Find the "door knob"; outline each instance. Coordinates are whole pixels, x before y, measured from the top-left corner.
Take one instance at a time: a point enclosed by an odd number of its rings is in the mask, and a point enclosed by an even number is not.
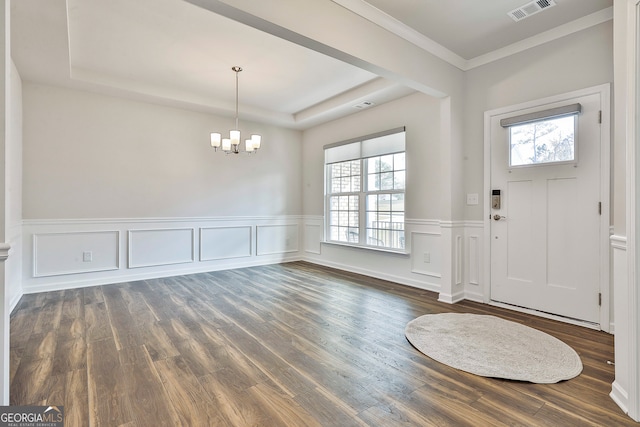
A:
[[[497,221],[498,221],[502,219],[506,219],[506,217],[504,216],[498,215],[500,214],[495,214],[493,217],[494,220]]]

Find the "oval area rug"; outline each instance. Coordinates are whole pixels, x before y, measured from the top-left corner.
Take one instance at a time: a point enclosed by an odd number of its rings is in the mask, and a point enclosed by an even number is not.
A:
[[[416,349],[435,360],[455,368],[481,376],[539,383],[554,383],[572,378],[580,374],[583,367],[579,355],[570,347],[559,339],[543,332],[518,323],[502,319],[494,316],[463,313],[426,314],[409,322],[405,329],[406,338]]]

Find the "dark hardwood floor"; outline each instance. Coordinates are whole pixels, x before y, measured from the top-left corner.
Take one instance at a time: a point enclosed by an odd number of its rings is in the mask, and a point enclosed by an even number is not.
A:
[[[613,337],[605,333],[470,302],[453,305],[438,303],[436,294],[379,280],[299,262],[47,293],[25,295],[11,317],[11,405],[64,405],[67,426],[461,426],[613,426],[636,425],[608,397],[613,379]],[[417,352],[404,337],[405,323],[420,315],[439,312],[466,312],[495,315],[549,332],[574,348],[581,356],[585,368],[579,377],[558,384],[542,385],[479,377],[447,367]]]

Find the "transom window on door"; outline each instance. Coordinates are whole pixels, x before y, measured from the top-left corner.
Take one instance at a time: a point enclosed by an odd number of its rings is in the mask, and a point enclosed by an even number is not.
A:
[[[540,165],[542,164],[576,162],[577,158],[576,130],[577,126],[577,117],[581,110],[580,104],[574,104],[566,106],[555,108],[534,113],[517,116],[501,120],[501,125],[509,129],[509,166],[514,167]]]
[[[405,149],[405,132],[404,127],[368,136],[325,146],[325,169],[326,183],[325,187],[326,241],[357,246],[372,247],[395,251],[405,251],[405,194],[406,172]]]

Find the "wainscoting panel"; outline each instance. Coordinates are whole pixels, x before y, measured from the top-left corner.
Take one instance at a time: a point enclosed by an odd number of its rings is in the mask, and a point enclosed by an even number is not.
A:
[[[321,253],[321,244],[323,237],[323,233],[322,218],[317,222],[313,223],[309,222],[305,222],[304,227],[304,251],[308,253],[320,255]]]
[[[23,293],[31,293],[125,282],[294,261],[302,259],[299,247],[303,247],[299,231],[304,223],[302,216],[284,216],[236,217],[153,218],[23,220],[21,227],[22,245],[16,244],[14,248],[21,249],[23,262],[18,266]],[[317,217],[311,217],[309,223],[315,224]]]
[[[189,263],[194,261],[194,228],[185,228],[183,229],[148,229],[130,230],[128,236],[128,268],[135,268],[157,266],[184,263]]]
[[[464,255],[465,277],[465,298],[473,301],[482,302],[488,301],[488,295],[484,296],[487,291],[484,287],[483,265],[484,259],[484,223],[481,221],[467,221],[465,225],[465,242]]]
[[[473,235],[468,237],[468,251],[469,273],[469,284],[476,285],[480,284],[480,250],[479,236]]]
[[[612,268],[613,295],[613,307],[615,327],[610,327],[612,333],[615,329],[615,336],[621,338],[614,341],[615,349],[615,378],[610,396],[626,413],[629,409],[629,390],[631,389],[630,374],[632,370],[630,357],[631,351],[629,344],[632,340],[633,329],[627,320],[630,316],[630,305],[629,301],[635,293],[631,287],[634,283],[629,283],[627,241],[626,236],[612,235],[610,239]]]
[[[455,244],[454,248],[455,248],[453,263],[455,272],[455,284],[460,286],[463,282],[463,272],[462,274],[463,268],[463,235],[457,235],[455,240]]]
[[[407,254],[389,254],[369,249],[356,249],[323,243],[323,216],[273,216],[262,217],[178,218],[55,220],[25,220],[22,225],[23,258],[22,273],[23,291],[27,293],[122,282],[301,260],[385,279],[440,293],[444,284],[455,293],[456,302],[460,293],[464,297],[482,301],[483,288],[483,222],[442,223],[437,220],[410,219],[406,221]],[[82,262],[84,252],[92,252],[92,262]],[[458,291],[460,280],[464,281],[464,291]],[[448,232],[446,243],[443,231]]]
[[[33,277],[44,277],[113,270],[117,270],[119,266],[119,231],[94,231],[88,232],[43,233],[33,235]]]
[[[286,224],[280,225],[275,224],[271,225],[259,225],[256,229],[256,254],[259,256],[280,254],[298,251],[298,224]]]
[[[437,278],[442,278],[442,238],[440,233],[436,232],[412,232],[411,235],[411,272]]]
[[[238,227],[216,227],[200,228],[200,261],[208,261],[235,258],[250,257],[252,253],[252,226],[240,226]]]

